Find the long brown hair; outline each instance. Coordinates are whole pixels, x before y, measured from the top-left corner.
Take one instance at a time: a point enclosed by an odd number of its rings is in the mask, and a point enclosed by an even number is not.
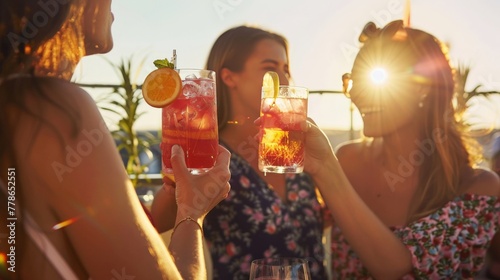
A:
[[[416,191],[410,210],[410,221],[431,214],[445,203],[463,192],[462,186],[465,180],[470,177],[474,163],[474,142],[468,135],[465,127],[458,122],[453,103],[455,88],[454,73],[447,56],[447,47],[433,36],[422,31],[407,28],[408,37],[417,55],[417,61],[427,68],[423,74],[430,78],[432,90],[422,108],[424,118],[422,132],[423,139],[432,139],[435,146],[435,152],[425,159],[421,167],[419,177],[419,187]]]
[[[417,82],[430,88],[430,92],[422,101],[421,107],[422,124],[420,136],[432,152],[428,152],[421,163],[418,175],[418,187],[413,198],[408,216],[408,221],[412,221],[430,214],[440,208],[445,203],[463,192],[463,183],[470,177],[476,156],[477,145],[467,132],[467,128],[459,122],[453,104],[455,93],[454,71],[450,65],[446,46],[430,34],[420,30],[402,26],[402,21],[390,22],[386,27],[380,29],[367,25],[359,40],[365,43],[362,48],[377,48],[373,52],[383,55],[389,52],[402,49],[411,51],[414,63],[410,68]]]
[[[13,106],[43,121],[44,116],[28,108],[25,104],[23,95],[27,92],[34,92],[39,97],[65,112],[71,119],[75,119],[74,114],[62,104],[51,98],[50,94],[40,90],[38,83],[34,76],[46,76],[62,78],[67,80],[71,77],[73,69],[84,54],[84,40],[81,26],[85,0],[75,0],[69,1],[65,4],[61,4],[57,1],[51,2],[56,6],[51,6],[51,10],[40,1],[32,0],[21,0],[17,1],[2,1],[0,17],[0,82],[0,117],[3,121],[9,119],[7,107]],[[0,124],[0,156],[4,157],[6,153],[13,150],[9,140],[14,128],[5,121]],[[20,76],[31,79],[29,83],[16,81],[12,81],[12,77]],[[29,91],[28,88],[37,89],[34,91]]]
[[[12,115],[13,110],[27,114],[38,120],[40,125],[45,123],[57,133],[57,128],[46,121],[42,111],[26,104],[27,94],[31,94],[40,101],[52,105],[54,109],[59,110],[66,115],[73,125],[73,135],[77,134],[79,122],[79,116],[73,111],[71,106],[53,97],[50,92],[42,90],[39,77],[45,76],[62,78],[67,80],[71,77],[73,69],[84,54],[82,28],[81,24],[85,0],[56,1],[16,0],[16,1],[0,1],[0,120],[0,166],[4,171],[8,167],[16,167],[20,159],[15,158],[13,136],[18,129],[23,129]],[[22,219],[18,217],[16,243],[16,260],[22,267],[24,235]],[[29,190],[18,180],[16,184],[16,207],[21,212],[23,208],[23,194]],[[29,171],[16,169],[17,176],[25,176]],[[5,251],[6,242],[1,241],[0,251]],[[8,201],[2,190],[0,195],[1,201]],[[5,217],[7,208],[2,206],[1,216]],[[6,183],[6,174],[2,173],[0,177],[2,181]],[[19,272],[14,275],[19,276]]]
[[[281,35],[257,28],[248,26],[239,26],[230,29],[221,34],[214,43],[208,57],[206,65],[206,69],[213,70],[217,73],[217,93],[218,123],[219,131],[223,130],[226,125],[233,117],[233,113],[230,104],[230,97],[229,90],[222,80],[219,74],[222,69],[226,68],[234,72],[238,72],[242,71],[246,60],[252,53],[256,44],[263,39],[270,39],[274,40],[280,44],[285,48],[287,59],[288,57],[288,41]]]

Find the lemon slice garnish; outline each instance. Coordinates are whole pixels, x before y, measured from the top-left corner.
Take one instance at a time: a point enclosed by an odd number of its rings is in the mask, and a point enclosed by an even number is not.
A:
[[[279,77],[277,73],[273,71],[267,71],[264,76],[263,79],[263,90],[267,92],[268,91],[272,91],[274,100],[277,98],[279,91],[279,85],[280,85],[279,81]]]

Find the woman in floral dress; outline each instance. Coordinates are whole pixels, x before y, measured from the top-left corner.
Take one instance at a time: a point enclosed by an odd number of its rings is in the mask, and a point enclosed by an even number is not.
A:
[[[217,71],[218,119],[221,144],[230,150],[232,155],[230,167],[231,175],[230,183],[232,188],[229,196],[216,207],[204,222],[205,237],[208,243],[214,265],[214,279],[248,279],[250,264],[253,259],[278,256],[308,258],[313,279],[327,279],[323,265],[324,253],[322,239],[323,227],[322,208],[318,200],[312,179],[305,173],[292,175],[261,173],[257,166],[257,143],[254,138],[258,131],[253,121],[259,117],[262,79],[266,71],[278,72],[281,84],[288,84],[290,77],[287,41],[282,36],[257,28],[245,26],[240,26],[228,30],[219,36],[212,48],[207,61],[207,68]]]
[[[305,128],[307,132],[305,169],[313,176],[334,219],[332,238],[332,265],[335,279],[471,279],[481,269],[489,242],[498,229],[500,204],[497,200],[500,188],[499,178],[493,172],[475,167],[476,153],[453,109],[454,86],[453,73],[444,50],[438,40],[428,33],[404,26],[402,21],[396,21],[379,30],[373,23],[367,24],[360,38],[364,44],[357,56],[351,74],[344,76],[347,89],[350,78],[352,86],[348,94],[361,113],[364,123],[363,131],[366,138],[343,144],[334,155],[327,139],[311,120]]]
[[[486,267],[482,270],[488,279],[500,279],[500,233],[497,233],[492,240],[490,246],[488,250],[488,258],[486,263]],[[493,135],[492,142],[493,143],[489,152],[490,160],[490,167],[496,174],[500,176],[500,133],[498,132]]]

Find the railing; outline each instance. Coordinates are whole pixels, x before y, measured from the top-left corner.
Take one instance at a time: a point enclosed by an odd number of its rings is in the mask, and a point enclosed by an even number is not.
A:
[[[121,85],[105,84],[86,84],[76,83],[77,86],[88,88],[104,88],[117,89],[122,87]],[[352,102],[350,103],[349,114],[350,114],[349,137],[351,140],[355,138],[354,121],[354,106]],[[309,94],[317,94],[321,95],[326,94],[343,94],[343,92],[338,90],[311,90],[310,89]],[[137,85],[137,89],[141,89],[143,85]]]
[[[355,138],[354,121],[354,105],[352,101],[350,102],[349,111],[350,122],[349,131],[349,139],[352,140]],[[310,90],[309,93],[312,94],[321,94],[319,95],[326,94],[344,94],[344,92],[343,91],[329,90]]]

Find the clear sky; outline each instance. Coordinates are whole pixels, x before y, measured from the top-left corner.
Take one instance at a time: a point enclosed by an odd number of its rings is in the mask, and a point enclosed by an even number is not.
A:
[[[243,24],[253,25],[280,33],[289,39],[290,46],[290,65],[295,84],[307,87],[311,90],[339,90],[341,86],[341,74],[350,71],[358,46],[357,39],[361,29],[369,20],[381,27],[390,21],[402,18],[405,0],[242,0],[113,0],[112,7],[115,18],[113,29],[115,47],[109,54],[84,58],[75,74],[74,80],[81,83],[117,83],[116,74],[104,58],[115,62],[132,57],[137,70],[143,58],[146,62],[137,74],[137,83],[141,84],[147,74],[154,69],[152,61],[157,58],[170,57],[173,49],[177,50],[179,68],[202,68],[214,40],[224,31],[232,27]],[[452,64],[463,63],[471,66],[471,71],[467,87],[471,89],[481,83],[483,90],[500,90],[500,32],[500,0],[413,0],[411,8],[411,26],[429,32],[450,45]],[[349,129],[349,101],[341,95],[311,95],[309,105],[309,113],[324,129]],[[488,99],[480,98],[471,101],[470,120],[478,126],[489,126],[500,127],[500,95]],[[141,110],[147,113],[139,119],[137,129],[159,129],[161,125],[161,110],[144,105]],[[355,113],[355,129],[362,125],[359,116]],[[99,91],[88,89],[94,96],[98,96]],[[105,114],[105,119],[111,123],[113,118]]]

